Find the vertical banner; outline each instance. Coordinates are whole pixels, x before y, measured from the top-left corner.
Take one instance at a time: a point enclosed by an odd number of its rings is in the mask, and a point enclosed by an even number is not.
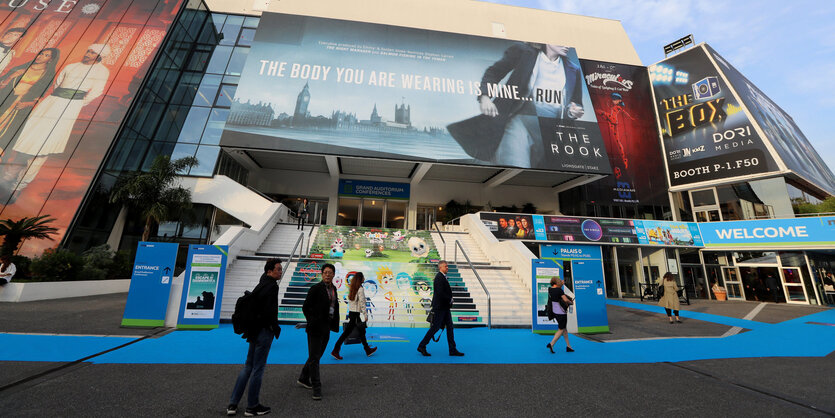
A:
[[[224,280],[227,261],[228,247],[223,245],[190,245],[188,254],[185,279],[179,312],[177,329],[209,329],[218,328]]]
[[[130,284],[129,292],[121,325],[128,327],[149,327],[164,326],[171,285],[178,249],[177,243],[139,242]]]
[[[606,296],[601,247],[586,245],[542,245],[541,254],[543,258],[551,259],[556,265],[568,260],[571,264],[571,277],[566,277],[564,281],[573,283],[573,290],[575,294],[575,309],[577,317],[578,332],[587,334],[609,332],[606,304]]]
[[[532,329],[533,333],[552,334],[558,330],[557,322],[549,320],[545,312],[545,308],[548,300],[548,290],[551,278],[555,276],[563,278],[562,268],[552,260],[532,259]]]

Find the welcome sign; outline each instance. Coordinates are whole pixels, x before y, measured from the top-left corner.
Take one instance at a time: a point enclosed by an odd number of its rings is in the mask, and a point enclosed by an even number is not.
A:
[[[798,248],[807,249],[819,246],[832,246],[835,242],[835,217],[820,217],[742,221],[700,223],[699,227],[705,247],[763,247]]]

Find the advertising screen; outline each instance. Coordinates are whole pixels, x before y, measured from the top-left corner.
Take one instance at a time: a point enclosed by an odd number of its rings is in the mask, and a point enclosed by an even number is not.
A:
[[[56,219],[51,225],[60,231],[49,240],[30,240],[23,243],[20,253],[37,256],[43,249],[58,245],[66,232],[146,73],[182,2],[165,0],[82,0],[78,1],[21,1],[0,3],[0,220],[46,215]]]
[[[671,187],[776,171],[778,168],[765,145],[718,71],[713,65],[702,47],[695,47],[649,67],[650,79],[653,87],[662,134],[665,157],[668,165],[668,177]]]
[[[652,101],[651,87],[646,67],[586,60],[580,60],[609,159],[613,174],[595,182],[596,187],[588,188],[589,199],[601,204],[636,203],[649,204],[654,201],[667,200],[664,166]]]
[[[706,45],[708,50],[753,117],[788,168],[815,184],[835,195],[835,177],[805,136],[795,123],[793,119],[759,89],[710,47]]]
[[[375,24],[272,13],[263,15],[238,86],[221,142],[225,146],[421,161],[528,168],[587,173],[610,174],[609,162],[575,50],[563,45],[530,43]],[[253,106],[269,106],[275,119],[255,121],[242,115]]]

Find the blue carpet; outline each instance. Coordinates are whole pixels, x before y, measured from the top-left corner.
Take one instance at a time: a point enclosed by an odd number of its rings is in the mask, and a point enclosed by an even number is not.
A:
[[[770,324],[706,314],[682,311],[680,316],[746,328],[752,331],[723,338],[674,338],[600,343],[573,336],[569,337],[576,352],[566,354],[564,341],[559,341],[552,355],[545,346],[552,336],[534,334],[528,329],[457,329],[455,335],[458,348],[466,353],[466,357],[449,357],[445,333],[439,343],[431,342],[428,347],[432,357],[423,357],[415,350],[426,329],[418,328],[368,328],[371,344],[380,347],[373,357],[367,358],[360,345],[344,346],[341,353],[345,360],[337,361],[328,354],[339,334],[332,333],[328,351],[322,359],[322,364],[426,364],[449,363],[508,364],[569,363],[647,363],[665,361],[673,362],[706,359],[760,357],[823,357],[835,351],[835,327],[817,324],[835,324],[835,310],[829,310],[777,324]],[[245,341],[233,333],[231,325],[222,325],[218,329],[207,331],[176,331],[159,338],[147,339],[89,360],[94,363],[196,364],[242,364],[248,347]],[[72,361],[132,341],[123,337],[73,337],[0,334],[0,360],[19,361]],[[273,343],[268,363],[273,364],[303,364],[308,353],[305,331],[285,326],[280,339]],[[610,300],[609,304],[656,312],[660,307]]]

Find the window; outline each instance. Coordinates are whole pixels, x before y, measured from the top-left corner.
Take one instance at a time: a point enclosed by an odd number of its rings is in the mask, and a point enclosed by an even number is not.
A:
[[[178,142],[185,143],[199,143],[201,139],[210,112],[210,108],[192,107],[189,112],[179,136]]]
[[[227,118],[229,113],[229,109],[212,109],[209,120],[205,129],[201,142],[201,144],[217,145],[219,144],[221,135]]]
[[[230,107],[237,87],[236,85],[225,85],[224,83],[221,87],[215,102],[215,107]]]

